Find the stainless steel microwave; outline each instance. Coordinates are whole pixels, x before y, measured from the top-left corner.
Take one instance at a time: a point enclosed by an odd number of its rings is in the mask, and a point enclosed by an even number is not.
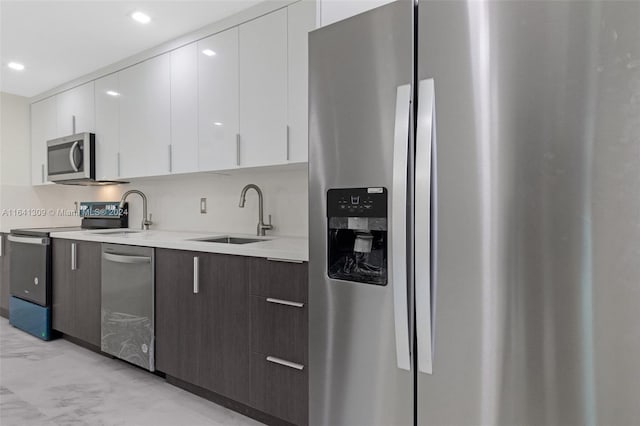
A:
[[[86,132],[47,141],[47,154],[48,180],[56,183],[79,184],[90,184],[95,181],[95,134]]]

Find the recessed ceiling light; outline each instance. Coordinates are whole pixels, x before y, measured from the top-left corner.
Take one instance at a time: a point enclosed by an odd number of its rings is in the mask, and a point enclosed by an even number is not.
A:
[[[24,70],[25,66],[23,64],[15,62],[9,62],[7,65],[9,68],[20,71]]]
[[[202,51],[202,53],[208,56],[215,56],[216,54],[216,52],[210,49],[206,49]]]
[[[216,126],[221,126],[224,124],[220,122],[214,122],[213,124]]]
[[[131,14],[131,18],[140,23],[145,24],[150,23],[151,19],[149,16],[142,12],[138,11],[135,12]]]
[[[117,92],[112,90],[108,90],[107,92],[106,90],[106,94],[111,96],[115,96],[114,97],[121,95]]]

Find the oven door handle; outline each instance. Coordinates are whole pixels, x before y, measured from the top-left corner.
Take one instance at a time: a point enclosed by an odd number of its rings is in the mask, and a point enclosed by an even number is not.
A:
[[[40,237],[24,237],[12,235],[8,235],[8,240],[12,242],[36,245],[49,245],[51,239],[44,237],[46,238]]]

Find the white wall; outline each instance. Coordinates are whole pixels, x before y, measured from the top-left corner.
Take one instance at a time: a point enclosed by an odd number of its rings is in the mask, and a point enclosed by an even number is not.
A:
[[[147,196],[154,223],[151,229],[231,232],[254,234],[257,222],[258,201],[254,191],[248,192],[246,207],[242,210],[238,206],[241,189],[248,183],[255,183],[262,188],[265,200],[265,217],[272,213],[275,228],[270,235],[308,236],[307,167],[292,166],[276,169],[242,170],[223,175],[210,173],[136,180],[130,184],[96,188],[55,185],[32,187],[30,181],[29,105],[27,98],[1,93],[0,105],[0,231],[5,232],[18,227],[63,226],[80,224],[78,217],[53,215],[39,216],[16,216],[11,214],[14,209],[50,209],[74,210],[74,201],[106,200],[118,201],[122,193],[129,189],[141,189]],[[130,227],[138,227],[141,219],[141,200],[133,194],[130,199]],[[208,214],[200,214],[199,202],[201,197],[207,197]]]
[[[31,187],[30,134],[30,118],[28,98],[4,93],[0,93],[0,231],[7,232],[12,228],[23,227],[54,226],[74,225],[78,223],[77,218],[66,216],[39,216],[19,215],[16,210],[48,208],[74,210],[74,200],[89,199],[94,196],[95,190],[90,188],[73,188],[54,185],[43,187]]]
[[[319,6],[320,26],[325,26],[380,6],[391,2],[395,0],[319,0]],[[408,0],[399,0],[402,1],[410,1]]]

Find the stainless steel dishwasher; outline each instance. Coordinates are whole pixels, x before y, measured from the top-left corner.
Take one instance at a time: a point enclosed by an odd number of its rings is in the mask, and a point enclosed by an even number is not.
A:
[[[101,347],[102,351],[151,371],[155,371],[154,354],[154,248],[111,244],[102,244],[102,294]]]

